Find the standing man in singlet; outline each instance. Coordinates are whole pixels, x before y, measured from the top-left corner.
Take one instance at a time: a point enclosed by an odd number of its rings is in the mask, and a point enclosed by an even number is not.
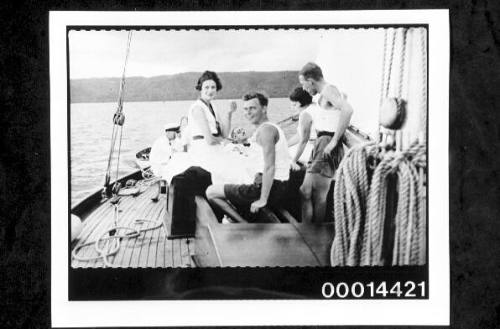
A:
[[[256,162],[257,168],[259,168],[253,184],[238,184],[212,185],[208,187],[206,194],[208,199],[225,198],[235,205],[245,206],[250,205],[250,211],[254,213],[258,211],[269,203],[276,204],[285,196],[289,177],[290,159],[285,135],[281,129],[275,124],[270,122],[267,116],[267,112],[268,98],[260,93],[249,93],[243,97],[243,108],[245,116],[256,129],[253,135],[250,139],[251,147],[254,147],[255,157],[251,160]]]
[[[317,99],[318,108],[314,112],[312,120],[316,130],[317,136],[310,159],[308,163],[304,181],[300,189],[302,198],[302,222],[321,222],[325,220],[327,200],[327,196],[336,171],[343,156],[343,147],[342,142],[344,133],[348,126],[353,112],[352,107],[341,94],[336,87],[324,80],[321,68],[316,63],[307,63],[299,73],[299,81],[304,89]]]

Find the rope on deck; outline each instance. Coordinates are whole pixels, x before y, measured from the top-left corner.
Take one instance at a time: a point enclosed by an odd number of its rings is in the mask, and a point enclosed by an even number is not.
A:
[[[388,260],[384,256],[384,248],[392,247],[392,265],[423,265],[426,261],[425,241],[426,237],[425,214],[422,210],[425,205],[424,186],[420,181],[418,169],[426,167],[426,149],[424,144],[414,143],[406,151],[386,151],[374,143],[368,143],[350,148],[340,165],[336,175],[334,193],[335,236],[332,244],[330,258],[332,266],[387,265]],[[387,214],[387,200],[389,195],[388,184],[390,176],[397,178],[397,205],[395,215]]]
[[[157,224],[150,227],[138,229],[126,226],[114,226],[103,232],[97,240],[76,245],[72,252],[72,258],[81,261],[90,261],[102,259],[105,267],[112,267],[113,265],[108,261],[108,257],[115,255],[120,250],[122,239],[126,238],[127,239],[138,237],[142,233],[160,228],[163,224],[163,222],[158,222],[153,220],[141,219],[137,219],[132,223],[137,224],[143,224],[149,222]],[[98,256],[86,257],[82,257],[78,255],[78,251],[82,248],[93,245],[96,252],[97,252]],[[126,230],[130,233],[122,234],[118,234],[118,230]],[[103,247],[100,246],[103,241],[105,243]],[[115,233],[113,235],[109,234],[113,232]]]

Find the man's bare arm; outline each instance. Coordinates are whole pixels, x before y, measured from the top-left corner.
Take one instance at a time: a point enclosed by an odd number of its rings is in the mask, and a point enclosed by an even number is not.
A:
[[[335,127],[335,134],[328,146],[329,152],[338,144],[346,129],[348,128],[353,112],[352,106],[351,106],[335,87],[330,85],[323,92],[322,96],[334,106],[340,109],[340,115],[337,127]]]

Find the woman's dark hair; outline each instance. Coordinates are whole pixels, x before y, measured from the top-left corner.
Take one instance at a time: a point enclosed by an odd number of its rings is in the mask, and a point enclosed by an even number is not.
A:
[[[300,103],[301,107],[303,107],[311,104],[312,102],[312,96],[306,91],[301,87],[296,87],[289,96],[290,101],[295,101]]]
[[[205,71],[200,77],[195,88],[197,89],[195,90],[201,91],[202,83],[208,80],[212,80],[215,82],[216,86],[216,90],[218,91],[222,89],[222,85],[216,73],[211,71]]]
[[[243,97],[243,100],[246,101],[256,98],[258,99],[260,105],[263,106],[267,106],[268,104],[268,97],[261,93],[255,92],[251,92],[247,94],[246,93]]]

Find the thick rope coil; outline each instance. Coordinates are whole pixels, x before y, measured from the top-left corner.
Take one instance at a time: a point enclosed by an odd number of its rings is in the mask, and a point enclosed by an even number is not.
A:
[[[410,227],[411,231],[410,247],[411,247],[410,251],[409,261],[408,265],[413,264],[419,263],[420,255],[421,251],[419,241],[420,243],[420,235],[419,227],[424,220],[425,222],[425,218],[421,218],[419,210],[419,205],[422,200],[419,196],[419,176],[418,171],[415,167],[410,165],[409,167],[411,171],[412,179],[411,184],[412,182],[412,194],[410,195],[411,205],[411,218],[415,220]]]
[[[366,244],[363,245],[362,250],[362,254],[361,265],[381,265],[383,233],[386,209],[387,189],[387,178],[391,170],[391,163],[392,159],[387,153],[378,165],[373,175],[369,193],[365,228],[364,232]]]
[[[396,240],[399,242],[395,244],[393,252],[393,265],[413,265],[417,264],[421,265],[425,263],[425,248],[422,248],[421,243],[425,241],[425,237],[426,231],[421,229],[425,227],[425,218],[419,210],[420,204],[424,201],[421,195],[422,191],[419,187],[419,176],[416,168],[410,161],[405,161],[399,165],[398,173],[400,185],[398,208],[395,218],[395,224],[404,229],[396,230]]]
[[[426,264],[426,249],[425,178],[424,171],[427,165],[425,144],[413,143],[407,150],[392,152],[381,152],[377,145],[365,145],[355,148],[344,157],[337,172],[334,194],[335,235],[330,254],[332,266],[379,265],[405,265]],[[397,86],[391,86],[392,68],[396,39],[399,30],[393,29],[391,45],[388,50],[388,30],[384,35],[384,42],[381,84],[381,103],[391,90],[396,92],[398,99],[402,98],[406,64],[407,29],[402,27],[402,49],[399,64],[399,80]],[[423,100],[422,105],[426,116],[427,102],[427,78],[425,29],[422,29],[421,42],[423,86],[422,93]],[[388,192],[389,183],[396,179],[396,187],[397,196],[395,214],[392,213],[392,203],[389,215],[387,207]],[[374,169],[370,184],[365,184],[362,174]],[[380,139],[380,124],[377,131]],[[385,77],[387,63],[387,84]],[[391,237],[395,241],[386,241]],[[389,252],[392,245],[392,256]]]
[[[428,102],[427,87],[427,74],[428,70],[427,59],[427,28],[420,28],[420,39],[422,83],[422,88],[420,118],[420,126],[423,132],[427,124],[427,108]],[[418,197],[420,201],[418,206],[418,211],[422,219],[426,217],[426,209],[424,185],[424,175],[425,159],[423,165],[415,161],[415,165],[419,167],[420,184],[418,189],[419,193]],[[425,219],[421,221],[420,220],[418,229],[419,233],[419,248],[420,252],[418,262],[419,265],[425,264],[426,256],[426,223]],[[425,144],[426,135],[422,132],[420,142]],[[422,158],[425,158],[425,152]]]
[[[420,28],[420,33],[421,39],[420,46],[422,66],[421,65],[422,82],[421,99],[420,122],[420,126],[423,131],[427,125],[427,52],[426,35],[427,31],[426,28]],[[420,141],[423,142],[425,141]]]
[[[398,203],[395,218],[395,242],[393,248],[392,265],[404,265],[404,261],[401,257],[405,254],[406,246],[409,245],[408,240],[408,225],[411,220],[409,215],[410,209],[410,188],[409,170],[406,162],[401,162],[398,166]]]
[[[417,175],[419,184],[417,190],[417,195],[418,203],[417,208],[419,219],[417,226],[418,242],[418,248],[419,252],[418,256],[417,265],[423,265],[426,263],[427,251],[426,239],[427,233],[427,216],[425,208],[426,204],[425,190],[425,186],[422,178],[426,176],[423,175],[423,168],[419,168],[419,172]]]
[[[397,151],[381,152],[380,146],[369,143],[350,148],[340,164],[336,175],[334,193],[335,234],[331,249],[330,257],[332,266],[386,265],[390,263],[394,265],[423,265],[426,261],[426,218],[423,210],[425,200],[418,170],[426,167],[426,149],[424,144],[413,143],[406,151]],[[396,213],[387,218],[388,181],[391,175],[397,178],[397,189],[398,195],[396,209]],[[386,227],[391,227],[394,236],[392,255],[384,255],[386,249],[392,245],[387,239],[391,236]]]
[[[367,169],[369,144],[364,144],[350,149],[344,157],[337,171],[335,180],[334,197],[335,235],[331,251],[331,263],[335,266],[345,266],[343,265],[356,266],[359,262],[359,252],[362,241],[362,237],[360,233],[364,224],[365,207],[368,194],[368,176]]]
[[[366,150],[362,148],[362,152],[355,152],[353,158],[355,166],[355,171],[350,173],[354,179],[353,184],[355,193],[351,194],[351,199],[354,204],[357,211],[354,218],[354,223],[352,223],[349,245],[349,251],[347,265],[352,266],[358,265],[360,256],[359,252],[362,240],[362,235],[360,235],[365,220],[364,215],[366,211],[366,202],[368,194],[368,177],[366,165],[364,166],[361,164],[366,164],[367,160]]]

